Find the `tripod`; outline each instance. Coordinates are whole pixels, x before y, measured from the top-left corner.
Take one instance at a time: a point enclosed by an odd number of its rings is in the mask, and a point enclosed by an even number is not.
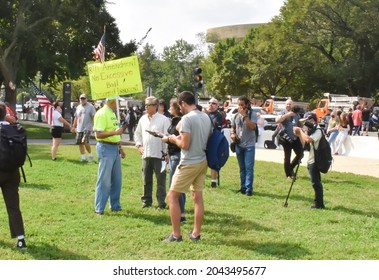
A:
[[[292,178],[292,182],[288,193],[285,201],[283,205],[284,207],[288,207],[288,201],[293,185],[297,178],[297,175],[298,171],[301,161],[299,160],[297,165],[296,168],[295,173]]]

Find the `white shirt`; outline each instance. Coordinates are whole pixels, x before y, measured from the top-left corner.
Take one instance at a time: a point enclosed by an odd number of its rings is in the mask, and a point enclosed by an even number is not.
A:
[[[54,110],[53,113],[52,118],[53,116],[53,121],[52,125],[54,126],[58,126],[63,127],[64,123],[63,125],[63,122],[59,121],[59,118],[62,117],[61,113],[56,110]]]
[[[148,157],[156,158],[162,158],[162,151],[166,154],[167,144],[163,143],[160,137],[155,137],[147,132],[145,131],[148,130],[158,132],[163,134],[167,134],[167,131],[170,125],[169,119],[163,115],[158,113],[155,113],[150,120],[147,113],[140,118],[135,133],[135,147],[142,146],[144,149],[143,158],[150,158]]]

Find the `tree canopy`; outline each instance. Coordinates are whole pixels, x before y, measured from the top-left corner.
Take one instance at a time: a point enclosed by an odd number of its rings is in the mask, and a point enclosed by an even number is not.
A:
[[[287,0],[281,9],[280,14],[268,23],[255,27],[241,40],[229,38],[214,45],[206,52],[182,39],[177,40],[174,45],[165,47],[162,54],[157,54],[153,45],[145,44],[141,51],[137,53],[138,45],[134,39],[125,45],[120,41],[118,28],[113,17],[106,11],[105,0],[20,0],[14,1],[0,0],[0,83],[4,82],[7,92],[7,100],[14,104],[16,99],[15,85],[22,85],[38,73],[42,73],[42,82],[52,86],[59,85],[64,81],[77,79],[73,88],[76,94],[88,89],[88,80],[84,65],[92,59],[92,52],[103,33],[103,27],[106,26],[107,60],[128,56],[135,52],[139,57],[143,88],[151,87],[154,95],[167,101],[178,92],[184,90],[194,90],[194,67],[202,67],[204,84],[200,94],[222,99],[228,95],[246,95],[252,97],[264,97],[272,95],[289,96],[296,100],[315,101],[325,92],[378,97],[379,81],[379,28],[377,18],[379,7],[377,0]]]
[[[92,52],[102,36],[104,25],[106,29],[107,54],[113,57],[124,56],[136,51],[136,44],[134,40],[124,46],[119,39],[119,32],[114,18],[110,16],[105,7],[105,1],[101,0],[20,0],[14,1],[0,0],[0,60],[0,83],[4,82],[7,92],[6,99],[12,103],[16,102],[15,85],[34,77],[38,71],[42,74],[42,83],[48,82],[53,85],[64,80],[77,78],[85,73],[84,67],[87,61],[92,59]]]

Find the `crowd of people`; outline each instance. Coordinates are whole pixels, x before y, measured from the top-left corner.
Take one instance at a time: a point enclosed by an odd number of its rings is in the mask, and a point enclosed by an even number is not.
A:
[[[344,108],[339,108],[335,110],[328,110],[328,111],[324,119],[325,127],[325,131],[328,137],[328,141],[331,147],[333,155],[348,155],[352,148],[352,144],[350,136],[369,136],[369,132],[374,127],[378,132],[378,141],[379,139],[379,121],[378,123],[379,115],[379,111],[377,110],[373,111],[367,107],[367,104],[361,105],[357,104],[345,111]]]
[[[203,190],[208,169],[205,150],[208,139],[213,129],[221,129],[225,127],[225,114],[220,109],[218,100],[212,97],[205,108],[196,104],[194,95],[190,92],[184,91],[170,101],[168,107],[164,101],[151,96],[145,99],[145,110],[138,108],[129,108],[123,112],[121,124],[117,117],[117,99],[109,96],[98,110],[87,100],[87,94],[80,95],[79,104],[73,112],[72,125],[62,117],[62,110],[58,102],[54,103],[53,123],[51,131],[52,138],[51,159],[55,160],[65,125],[72,133],[76,133],[76,139],[82,162],[92,162],[94,158],[89,141],[92,132],[97,140],[96,149],[98,160],[98,175],[96,183],[94,208],[97,215],[103,215],[108,202],[111,211],[122,211],[120,197],[122,185],[122,177],[121,160],[126,157],[121,142],[121,135],[127,128],[130,141],[134,141],[135,146],[141,155],[142,179],[142,193],[141,200],[143,208],[153,207],[153,175],[156,179],[156,200],[158,209],[166,209],[168,203],[173,231],[162,241],[167,242],[179,242],[183,240],[179,226],[187,221],[185,208],[186,194],[190,190],[194,205],[194,227],[187,237],[193,241],[199,241],[204,212]],[[321,209],[325,208],[321,175],[315,163],[315,154],[322,134],[317,117],[314,113],[301,114],[291,100],[287,100],[285,110],[277,116],[279,144],[284,148],[284,175],[289,179],[296,180],[295,167],[299,165],[304,155],[305,146],[310,145],[307,167],[314,192],[314,203],[310,209]],[[242,95],[238,100],[238,109],[230,124],[230,138],[234,145],[239,168],[239,193],[248,196],[254,195],[254,178],[255,148],[258,136],[262,134],[266,123],[259,112],[252,110],[250,99]],[[324,129],[334,155],[348,154],[349,150],[348,140],[350,136],[367,135],[372,122],[378,128],[378,112],[372,112],[363,106],[358,105],[347,112],[340,110],[329,110],[324,120],[325,125]],[[12,189],[14,199],[17,222],[15,230],[10,221],[12,237],[18,237],[21,241],[16,244],[21,248],[26,248],[21,213],[18,205],[18,196],[19,174],[5,177],[11,181],[1,181],[1,187]],[[15,123],[17,118],[9,112],[5,103],[0,109],[0,122],[4,124]],[[210,170],[212,188],[219,186],[217,170]],[[320,129],[309,131],[309,123]],[[166,181],[166,165],[169,166],[169,177]],[[308,126],[303,125],[308,121]]]

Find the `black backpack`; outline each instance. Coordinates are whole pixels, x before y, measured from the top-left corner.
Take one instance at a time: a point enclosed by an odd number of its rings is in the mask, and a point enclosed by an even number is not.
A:
[[[317,128],[321,130],[322,136],[319,141],[319,144],[317,150],[313,145],[315,158],[315,163],[319,171],[323,173],[327,173],[329,170],[332,164],[333,159],[331,151],[331,148],[325,136],[325,134],[323,130],[319,128]]]
[[[21,125],[17,124],[10,124],[8,125],[0,124],[0,171],[7,172],[12,172],[19,168],[21,168],[25,183],[26,181],[24,171],[22,167],[24,163],[27,156],[31,166],[31,161],[29,156],[27,153],[27,137],[25,129]]]

